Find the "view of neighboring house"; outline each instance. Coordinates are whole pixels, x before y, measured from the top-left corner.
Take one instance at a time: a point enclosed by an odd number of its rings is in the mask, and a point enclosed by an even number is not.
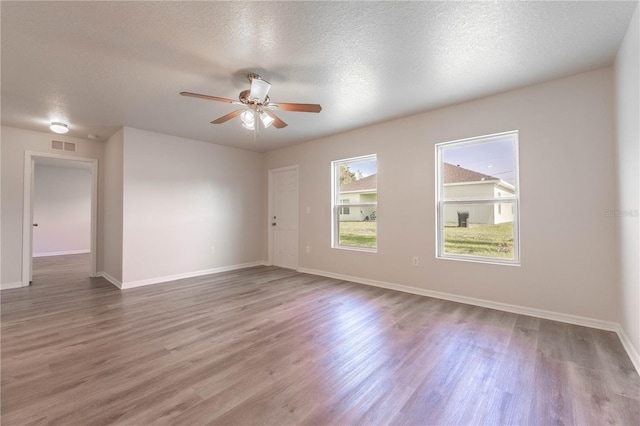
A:
[[[491,197],[506,197],[514,195],[515,189],[513,185],[498,178],[467,169],[453,164],[443,163],[444,199],[455,199]],[[445,223],[458,222],[458,213],[468,213],[468,223],[483,224],[499,224],[513,221],[513,214],[512,203],[506,202],[504,203],[480,204],[460,204],[446,206],[444,217]]]
[[[340,203],[347,204],[351,204],[377,202],[377,174],[373,174],[366,177],[341,185],[339,197]],[[340,211],[339,221],[358,221],[375,220],[375,206],[354,206],[352,207],[342,207]]]

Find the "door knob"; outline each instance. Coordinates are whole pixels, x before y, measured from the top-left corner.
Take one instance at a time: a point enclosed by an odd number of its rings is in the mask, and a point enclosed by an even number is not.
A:
[[[38,227],[38,223],[35,223],[31,226]]]

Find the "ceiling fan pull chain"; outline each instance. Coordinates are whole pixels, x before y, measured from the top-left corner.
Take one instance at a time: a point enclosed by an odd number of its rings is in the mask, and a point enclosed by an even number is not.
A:
[[[257,139],[260,125],[259,120],[256,119],[259,117],[256,117],[256,113],[254,110],[254,139],[254,147],[257,148]]]

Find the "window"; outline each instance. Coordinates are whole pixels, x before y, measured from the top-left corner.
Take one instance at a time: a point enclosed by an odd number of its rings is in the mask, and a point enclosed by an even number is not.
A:
[[[349,215],[350,213],[350,208],[348,207],[341,207],[340,210],[339,214],[342,215]],[[344,200],[340,200],[340,204],[347,204],[349,203],[349,199],[342,199]]]
[[[357,249],[367,251],[377,251],[377,159],[376,154],[360,157],[336,161],[332,161],[332,247],[337,248]]]
[[[438,144],[436,146],[437,188],[436,194],[437,216],[437,258],[484,261],[494,263],[520,264],[519,237],[518,135],[515,130],[510,132]]]

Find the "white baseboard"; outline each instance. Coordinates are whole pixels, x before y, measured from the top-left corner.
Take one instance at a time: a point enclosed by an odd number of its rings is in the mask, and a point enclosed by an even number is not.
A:
[[[97,276],[105,278],[108,281],[115,286],[120,289],[122,288],[122,283],[118,280],[107,273],[105,272],[99,272],[98,271]]]
[[[40,257],[59,256],[64,255],[79,254],[83,254],[90,253],[90,249],[86,249],[82,250],[77,250],[63,251],[51,252],[37,253],[33,253],[33,257]]]
[[[624,348],[639,374],[640,374],[640,358],[623,329],[618,323],[611,322],[585,317],[549,311],[517,305],[503,303],[440,292],[364,278],[305,268],[298,268],[299,272],[347,281],[409,293],[467,304],[477,306],[524,315],[603,330],[616,332],[619,337]]]
[[[21,281],[17,281],[19,282],[8,283],[4,283],[0,284],[0,290],[4,290],[11,289],[19,288],[23,287],[23,285]]]
[[[122,283],[118,288],[126,289],[149,285],[157,284],[182,279],[195,277],[212,274],[230,271],[240,269],[264,265],[265,261],[258,261],[254,262],[225,266],[198,271],[168,276],[159,277],[148,279]]]
[[[385,288],[430,297],[499,310],[519,314],[562,322],[610,331],[617,331],[618,327],[617,323],[610,322],[572,315],[543,310],[539,309],[475,298],[440,292],[380,281],[316,270],[303,268],[298,268],[299,272],[322,276]]]
[[[631,342],[628,336],[622,327],[618,324],[618,328],[616,331],[620,339],[622,344],[633,364],[639,375],[640,373],[640,355],[634,347]]]

